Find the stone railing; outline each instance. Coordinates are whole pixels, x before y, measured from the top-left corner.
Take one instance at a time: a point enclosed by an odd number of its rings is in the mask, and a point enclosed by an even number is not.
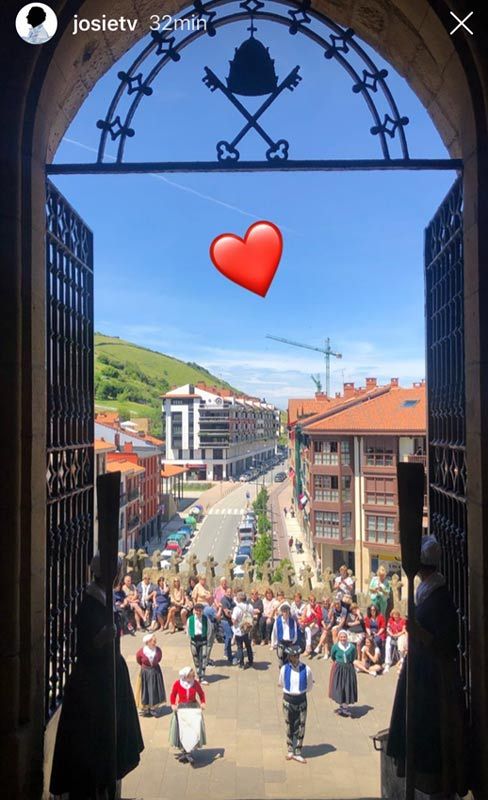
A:
[[[149,556],[144,549],[131,549],[127,554],[119,553],[127,573],[131,574],[135,583],[141,579],[143,574],[149,574],[152,582],[156,582],[159,577],[165,577],[169,583],[178,576],[185,586],[191,576],[205,575],[209,589],[213,591],[218,585],[221,577],[225,577],[232,589],[241,589],[247,593],[256,588],[261,594],[269,587],[275,592],[283,591],[290,600],[295,592],[300,592],[305,599],[312,591],[318,599],[333,596],[333,585],[335,574],[329,567],[325,568],[318,581],[316,573],[308,563],[297,573],[291,564],[285,564],[280,570],[282,574],[282,581],[273,581],[275,568],[270,560],[266,562],[260,567],[261,577],[257,577],[255,568],[249,559],[243,564],[244,576],[235,578],[233,571],[234,564],[232,558],[228,559],[221,565],[210,555],[204,562],[200,562],[195,554],[183,558],[175,554],[171,556],[169,569],[160,570],[161,550],[156,550]],[[406,611],[406,601],[401,598],[402,580],[395,574],[391,581],[393,606],[403,613]],[[367,593],[358,593],[357,600],[363,611],[367,606],[369,601]],[[216,576],[216,569],[221,566],[220,575]]]

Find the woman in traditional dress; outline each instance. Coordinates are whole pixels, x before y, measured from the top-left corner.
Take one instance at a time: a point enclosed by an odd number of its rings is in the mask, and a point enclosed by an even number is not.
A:
[[[352,716],[349,705],[357,702],[358,696],[356,671],[355,673],[354,662],[356,655],[356,648],[355,644],[348,642],[348,637],[345,630],[340,630],[338,637],[338,642],[332,646],[330,657],[333,662],[330,675],[329,688],[329,697],[340,705],[336,712],[341,716]]]
[[[173,685],[170,696],[171,707],[174,713],[171,722],[169,736],[170,745],[182,750],[178,760],[182,763],[194,764],[192,753],[194,749],[206,744],[206,737],[204,721],[202,711],[205,707],[205,694],[200,684],[195,678],[195,670],[188,665],[179,671],[179,679]]]
[[[145,717],[157,716],[157,707],[164,703],[166,699],[163,677],[160,665],[162,657],[162,651],[157,645],[155,634],[146,634],[143,638],[143,647],[136,652],[136,661],[141,667],[136,686],[136,697],[137,705],[141,710],[141,715]]]
[[[120,632],[118,614],[115,614],[115,626],[107,625],[106,594],[101,575],[100,557],[94,556],[91,567],[94,579],[87,587],[76,618],[77,646],[77,660],[68,679],[57,732],[50,786],[51,793],[55,795],[69,794],[70,799],[94,800],[111,791],[110,762],[107,752],[107,725],[111,724],[110,712],[112,700],[107,691],[107,677],[113,669],[115,640],[116,738],[116,779],[120,780],[138,765],[144,745],[127,666],[120,652]]]
[[[436,800],[449,800],[457,795],[464,796],[468,791],[466,745],[466,718],[464,701],[456,658],[458,653],[458,619],[455,607],[443,576],[438,570],[441,556],[441,548],[434,536],[425,536],[423,540],[421,550],[420,582],[415,595],[415,617],[408,620],[409,651],[405,660],[413,659],[414,712],[409,733],[414,742],[415,788],[429,795],[435,795]],[[405,775],[405,730],[407,669],[403,668],[400,674],[393,709],[386,753],[396,761],[398,775]]]
[[[369,586],[369,591],[371,603],[375,605],[379,614],[385,616],[391,591],[390,583],[387,577],[387,571],[385,565],[380,565],[375,576],[373,576]]]

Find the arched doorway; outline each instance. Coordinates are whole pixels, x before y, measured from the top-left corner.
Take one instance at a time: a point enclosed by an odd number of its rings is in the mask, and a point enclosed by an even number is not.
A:
[[[130,33],[116,35],[110,40],[77,40],[68,30],[70,14],[76,11],[85,18],[111,12],[111,3],[101,4],[60,4],[60,28],[66,32],[55,48],[18,59],[19,76],[29,107],[24,114],[5,92],[6,120],[13,120],[9,131],[19,131],[19,145],[12,155],[13,196],[8,199],[15,204],[14,225],[10,205],[5,213],[6,241],[13,256],[7,319],[13,321],[7,339],[5,376],[13,388],[6,414],[13,423],[6,441],[14,466],[7,482],[7,514],[16,544],[7,568],[15,580],[21,567],[34,575],[28,592],[18,593],[19,612],[13,623],[6,655],[14,673],[15,660],[22,656],[23,668],[11,701],[11,722],[5,751],[13,764],[23,761],[36,765],[27,771],[15,767],[13,777],[34,772],[33,783],[39,783],[40,767],[35,757],[42,733],[42,694],[32,677],[42,684],[44,549],[44,448],[43,409],[38,397],[43,397],[44,275],[43,232],[44,162],[50,159],[68,122],[66,109],[70,118],[96,80],[135,40]],[[486,581],[483,571],[483,447],[484,421],[481,356],[485,334],[481,322],[482,279],[478,275],[485,245],[476,232],[484,229],[484,208],[480,198],[485,155],[477,143],[485,132],[485,109],[470,98],[480,98],[485,66],[477,50],[464,43],[455,46],[446,33],[448,6],[441,7],[438,17],[426,3],[414,3],[402,12],[398,5],[363,2],[346,11],[329,2],[320,6],[341,24],[354,26],[360,36],[386,56],[410,81],[433,116],[452,155],[462,155],[465,166],[465,205],[466,317],[469,327],[466,345],[468,416],[468,446],[475,469],[469,495],[468,514],[473,537],[470,568],[472,597],[483,604]],[[473,672],[474,726],[481,732],[486,709],[482,677],[486,658],[486,641],[480,622],[475,621],[472,633],[477,649]],[[157,12],[156,3],[135,3],[141,13]],[[19,84],[12,91],[15,101]],[[23,361],[20,381],[18,365]]]

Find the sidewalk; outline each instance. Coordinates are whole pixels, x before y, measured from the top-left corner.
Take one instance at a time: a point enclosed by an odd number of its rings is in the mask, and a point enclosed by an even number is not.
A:
[[[295,570],[295,573],[299,576],[303,568],[307,565],[311,567],[313,575],[312,583],[314,587],[317,585],[316,566],[312,551],[306,542],[296,517],[292,517],[289,510],[291,507],[292,488],[290,484],[284,488],[277,496],[277,505],[280,511],[280,516],[286,535],[286,547],[287,553],[285,557],[289,558]],[[301,541],[303,548],[303,553],[298,554],[296,550],[296,542]],[[290,551],[288,544],[288,540],[293,536],[293,545]],[[285,518],[284,509],[286,508],[288,512]]]

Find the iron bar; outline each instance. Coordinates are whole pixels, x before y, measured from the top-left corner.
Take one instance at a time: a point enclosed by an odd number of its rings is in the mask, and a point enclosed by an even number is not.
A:
[[[59,163],[46,165],[47,175],[86,174],[160,174],[165,173],[270,172],[323,171],[327,172],[348,171],[358,171],[423,170],[462,171],[464,162],[460,159],[351,159],[336,160],[309,159],[274,162],[252,161],[242,161],[225,164],[215,161],[189,162],[185,161],[167,162],[85,163]]]

